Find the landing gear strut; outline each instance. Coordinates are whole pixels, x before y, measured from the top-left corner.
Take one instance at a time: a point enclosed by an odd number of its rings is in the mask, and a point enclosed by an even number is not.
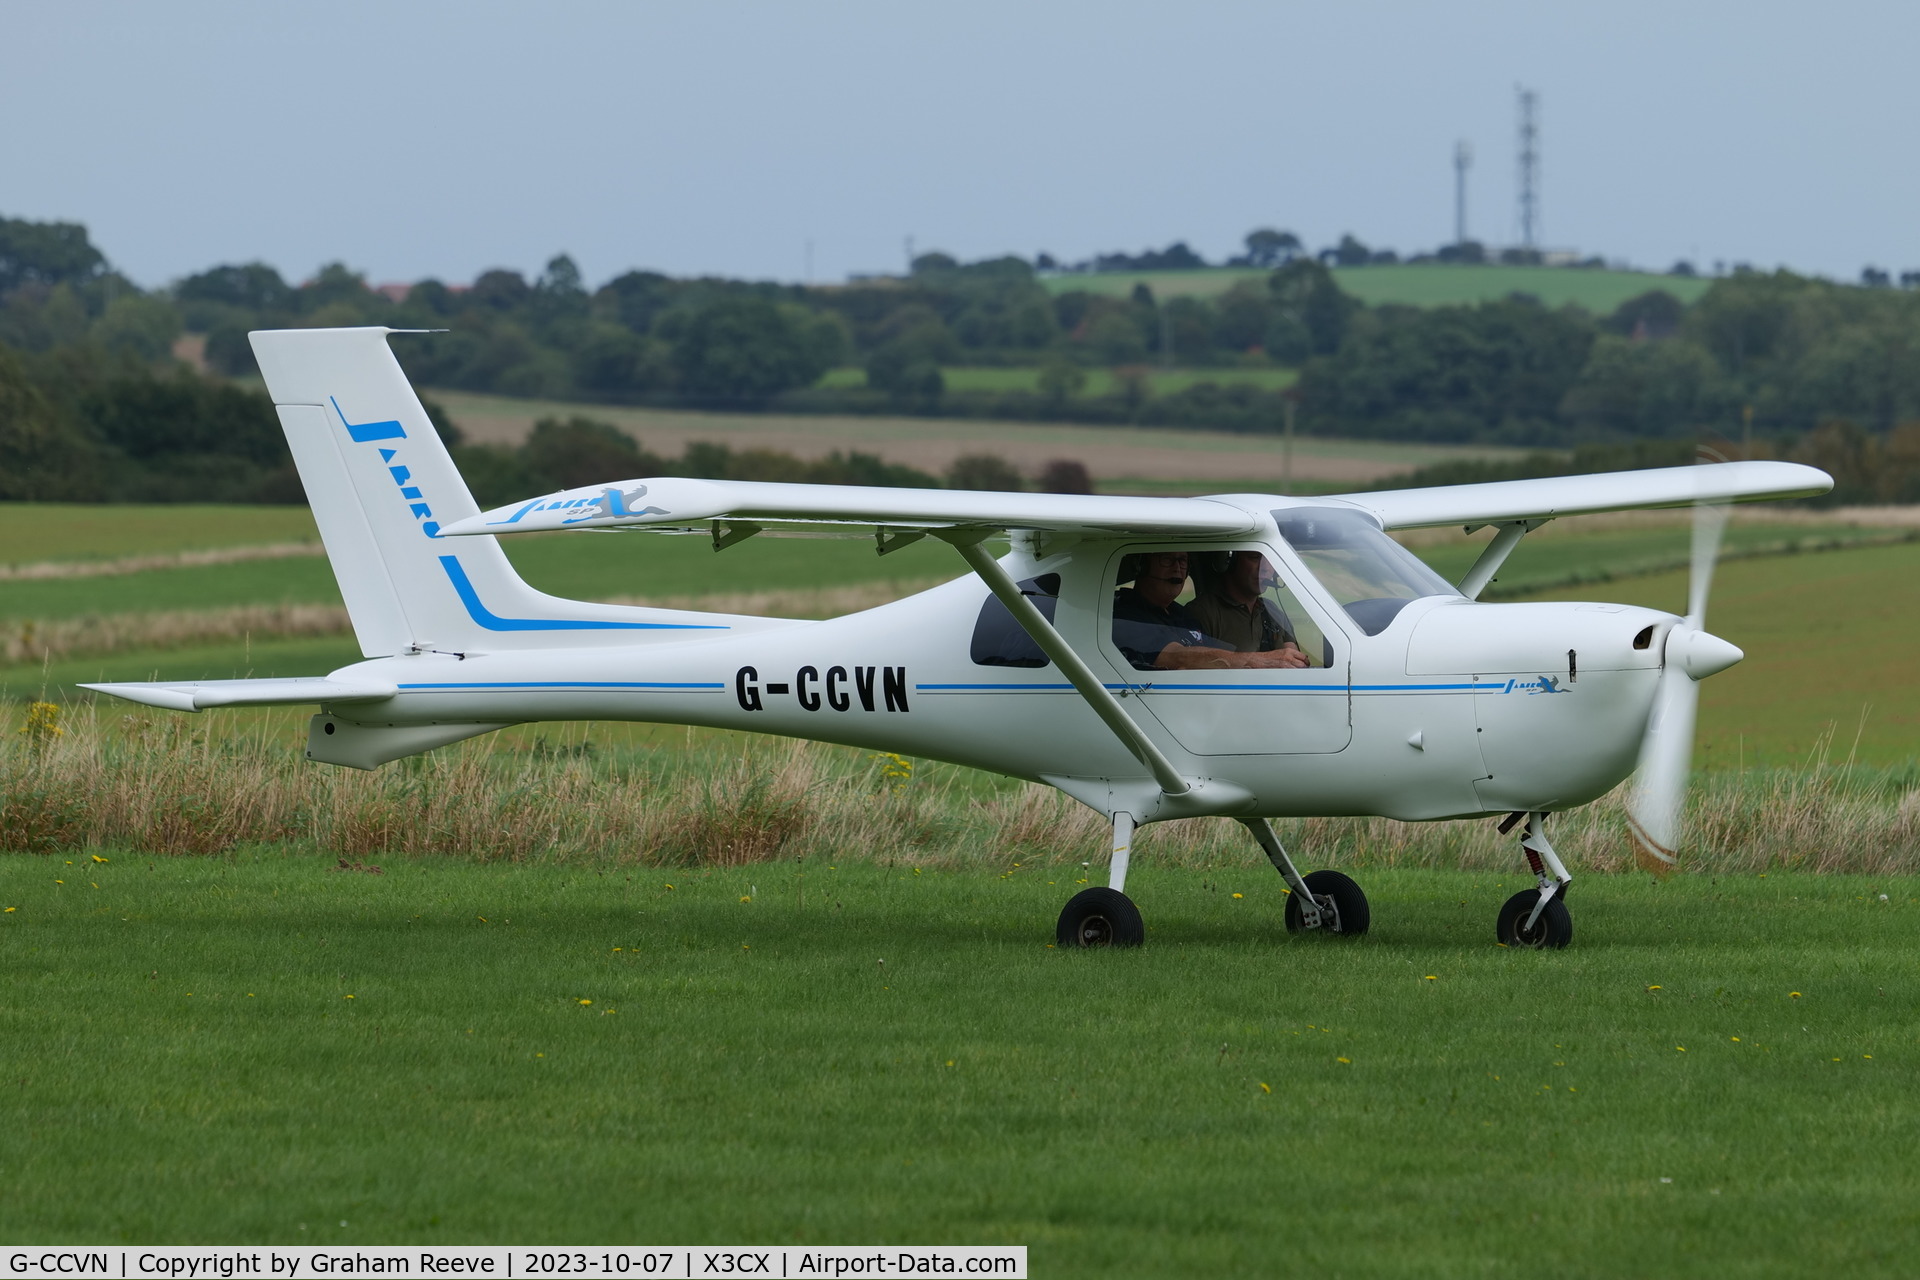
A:
[[[1311,930],[1347,936],[1363,935],[1370,926],[1370,910],[1364,894],[1354,880],[1339,872],[1325,869],[1301,876],[1266,819],[1238,819],[1251,832],[1291,891],[1285,910],[1285,923],[1290,934]]]
[[[1144,924],[1137,906],[1123,893],[1135,823],[1130,813],[1114,813],[1113,818],[1113,838],[1109,886],[1089,888],[1075,895],[1064,908],[1057,923],[1056,942],[1061,948],[1136,947],[1144,943]]]
[[[1564,898],[1572,879],[1544,835],[1546,812],[1515,813],[1500,826],[1503,835],[1524,817],[1525,823],[1520,844],[1539,887],[1514,894],[1501,908],[1496,925],[1497,940],[1504,946],[1538,949],[1558,949],[1566,947],[1572,938],[1572,923]]]

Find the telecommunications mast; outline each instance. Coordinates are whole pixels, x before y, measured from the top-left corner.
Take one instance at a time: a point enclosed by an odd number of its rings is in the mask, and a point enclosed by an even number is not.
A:
[[[1537,249],[1539,237],[1539,201],[1538,190],[1539,168],[1537,116],[1538,92],[1516,85],[1518,112],[1518,213],[1521,244],[1526,249]]]
[[[1467,173],[1472,161],[1472,146],[1467,140],[1461,140],[1456,143],[1454,154],[1454,164],[1456,180],[1455,203],[1455,245],[1463,244],[1467,241],[1466,218],[1466,199]]]

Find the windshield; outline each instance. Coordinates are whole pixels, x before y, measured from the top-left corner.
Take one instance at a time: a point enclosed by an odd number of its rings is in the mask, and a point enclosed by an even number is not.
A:
[[[1414,555],[1388,537],[1363,513],[1333,508],[1288,508],[1273,512],[1281,535],[1303,560],[1307,568],[1369,636],[1381,633],[1410,600],[1431,596],[1459,596],[1459,592]]]

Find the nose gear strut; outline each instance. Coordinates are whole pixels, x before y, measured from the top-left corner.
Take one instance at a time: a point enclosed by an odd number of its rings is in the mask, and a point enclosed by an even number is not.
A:
[[[1536,889],[1515,894],[1501,907],[1496,926],[1497,939],[1503,946],[1542,949],[1564,948],[1572,937],[1571,919],[1564,898],[1572,878],[1544,834],[1547,812],[1515,812],[1500,825],[1503,835],[1524,817],[1525,823],[1519,844],[1538,885]]]

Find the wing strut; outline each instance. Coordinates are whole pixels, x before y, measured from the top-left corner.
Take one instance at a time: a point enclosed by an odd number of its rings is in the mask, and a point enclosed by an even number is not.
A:
[[[1151,772],[1166,796],[1180,796],[1190,791],[1190,784],[1136,723],[1113,695],[1031,601],[1027,599],[983,544],[990,531],[956,530],[934,534],[953,545],[1043,652],[1060,668],[1080,695],[1131,752]]]
[[[1477,599],[1525,534],[1549,521],[1545,519],[1497,522],[1496,534],[1457,586],[1468,599]],[[1474,531],[1474,526],[1469,526],[1466,531],[1470,533]]]

